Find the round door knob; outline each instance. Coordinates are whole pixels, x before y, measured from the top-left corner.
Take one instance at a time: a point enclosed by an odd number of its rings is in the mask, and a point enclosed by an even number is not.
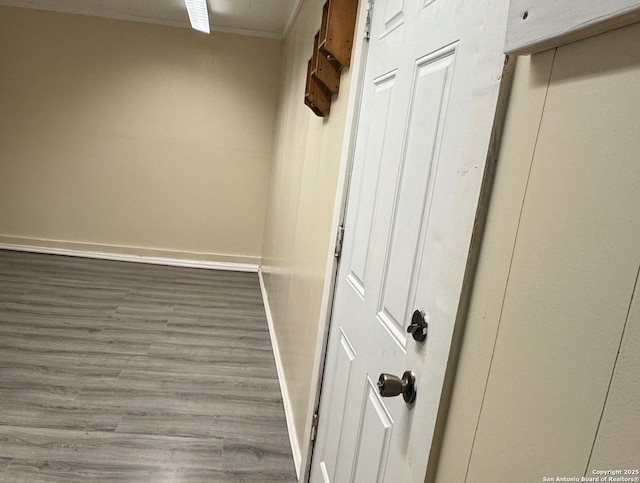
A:
[[[412,316],[411,322],[406,331],[411,334],[414,339],[419,342],[423,342],[427,339],[428,325],[425,316],[421,310],[415,310]]]
[[[394,397],[402,394],[405,401],[409,404],[414,403],[416,396],[416,392],[415,377],[413,373],[409,371],[405,371],[402,378],[389,374],[384,373],[380,374],[379,379],[377,384],[379,392],[382,397]]]

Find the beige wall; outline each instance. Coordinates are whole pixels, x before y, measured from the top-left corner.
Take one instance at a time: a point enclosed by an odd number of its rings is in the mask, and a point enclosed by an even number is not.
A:
[[[519,58],[481,254],[443,441],[436,480],[440,482],[480,482],[543,481],[543,477],[591,477],[594,469],[632,469],[640,467],[640,386],[637,382],[640,365],[640,317],[637,278],[640,267],[640,162],[640,50],[640,24],[529,57]]]
[[[312,381],[315,352],[328,250],[332,238],[331,227],[344,131],[350,73],[348,69],[343,70],[340,92],[333,100],[330,117],[322,119],[316,116],[303,104],[307,62],[312,53],[313,38],[320,25],[323,0],[305,0],[285,41],[283,91],[279,112],[276,151],[271,182],[271,189],[263,249],[263,276],[274,323],[288,395],[292,410],[295,435],[299,443],[303,444]]]
[[[185,29],[0,6],[0,242],[223,261],[260,262],[280,82],[282,42],[278,40],[216,33],[208,36]]]

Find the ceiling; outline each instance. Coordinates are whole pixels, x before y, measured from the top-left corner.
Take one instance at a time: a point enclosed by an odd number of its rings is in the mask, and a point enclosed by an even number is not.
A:
[[[190,27],[184,0],[0,0],[0,5],[32,8],[152,23],[183,27]],[[301,0],[208,0],[209,16],[211,30],[249,35],[281,38],[286,32]]]

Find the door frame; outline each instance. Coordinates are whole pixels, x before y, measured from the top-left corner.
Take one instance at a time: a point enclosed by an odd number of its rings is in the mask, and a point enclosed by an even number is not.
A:
[[[319,409],[327,346],[338,271],[339,258],[335,256],[338,230],[343,223],[346,211],[361,104],[361,97],[368,50],[368,40],[365,36],[369,11],[373,6],[374,0],[358,0],[358,6],[351,62],[350,66],[351,74],[349,88],[343,141],[339,165],[330,235],[331,237],[326,258],[326,265],[323,290],[320,305],[319,323],[316,338],[310,395],[304,432],[305,438],[301,443],[302,452],[299,476],[299,481],[308,481],[310,473],[314,442],[311,438],[314,422],[314,416]]]
[[[301,443],[302,450],[299,480],[306,482],[310,475],[314,443],[311,438],[320,403],[328,339],[338,273],[339,260],[335,254],[338,229],[344,222],[349,195],[350,182],[361,107],[361,97],[363,89],[369,43],[365,35],[370,10],[375,8],[375,0],[359,0],[351,66],[352,72],[349,88],[344,134],[336,190],[324,282],[312,373],[311,389],[304,434],[305,438]],[[427,478],[434,477],[448,406],[451,397],[466,315],[485,224],[499,149],[515,67],[515,57],[506,56],[502,75],[498,82],[499,86],[491,132],[471,240],[460,299],[459,309],[456,318],[450,351],[450,361],[446,373],[439,407],[431,452],[428,457]]]

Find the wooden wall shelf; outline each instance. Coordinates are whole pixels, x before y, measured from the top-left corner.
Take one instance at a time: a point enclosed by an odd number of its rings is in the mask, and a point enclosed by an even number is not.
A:
[[[330,111],[331,99],[331,93],[327,91],[325,87],[312,74],[312,59],[308,63],[304,102],[317,116],[324,117],[328,115]]]
[[[323,18],[321,28],[321,38],[319,44],[320,50],[342,67],[346,67],[350,65],[358,3],[357,0],[328,0],[323,7]]]
[[[314,41],[314,48],[312,60],[312,71],[311,75],[316,77],[319,82],[323,84],[330,93],[337,94],[339,90],[340,80],[340,68],[338,67],[329,60],[325,52],[318,49],[320,32],[316,34]]]
[[[314,39],[313,54],[308,64],[305,94],[305,104],[311,108],[316,115],[323,117],[329,115],[332,95],[339,93],[341,70],[350,65],[358,4],[358,0],[328,0],[323,7],[321,27]]]

